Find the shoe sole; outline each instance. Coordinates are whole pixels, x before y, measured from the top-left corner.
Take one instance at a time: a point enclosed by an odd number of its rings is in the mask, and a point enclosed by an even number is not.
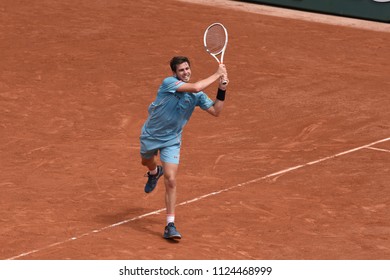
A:
[[[178,240],[182,238],[181,236],[178,236],[174,235],[176,236],[172,236],[166,237],[164,236],[165,239],[169,239]]]
[[[163,238],[168,239],[180,239],[182,238],[180,234],[180,233],[175,234],[168,236],[168,235],[164,233]]]

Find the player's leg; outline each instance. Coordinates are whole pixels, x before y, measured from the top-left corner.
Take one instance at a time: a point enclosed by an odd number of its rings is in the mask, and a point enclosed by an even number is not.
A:
[[[141,163],[148,168],[149,171],[145,174],[145,177],[149,177],[146,184],[144,190],[147,194],[153,191],[157,185],[158,180],[163,174],[163,167],[159,165],[157,165],[156,159],[156,155],[154,155],[150,158],[146,158],[142,157]]]
[[[177,184],[176,179],[178,168],[178,164],[169,163],[163,162],[164,174],[164,180],[166,191],[165,199],[167,211],[166,211],[168,216],[173,215],[174,217],[175,212],[176,198]],[[167,222],[174,222],[174,220],[170,220]]]
[[[149,158],[143,158],[145,157],[141,156],[141,163],[142,165],[147,167],[150,172],[154,171],[157,167],[156,157],[153,153],[153,156]]]
[[[164,173],[164,181],[166,190],[165,197],[167,220],[167,224],[164,231],[164,238],[178,239],[182,238],[180,234],[176,229],[174,222],[175,222],[175,207],[176,203],[177,183],[176,179],[178,171],[179,163],[180,147],[180,143],[169,147],[162,148],[160,156],[163,165]]]
[[[164,234],[164,238],[179,239],[181,238],[181,234],[177,231],[174,223],[175,221],[175,209],[176,201],[177,187],[177,183],[176,179],[178,168],[178,164],[170,163],[163,162],[164,174],[164,181],[166,190],[165,197],[166,208],[167,220],[167,224],[165,228]]]
[[[157,185],[158,180],[163,174],[163,170],[162,166],[157,165],[156,159],[158,152],[158,147],[155,142],[149,139],[145,138],[141,138],[141,143],[140,141],[141,147],[140,151],[141,157],[141,164],[147,167],[148,171],[145,176],[149,178],[145,186],[144,192],[149,193],[154,190]]]

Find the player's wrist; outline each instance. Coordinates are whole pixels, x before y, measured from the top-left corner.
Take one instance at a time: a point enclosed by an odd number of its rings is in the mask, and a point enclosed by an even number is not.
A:
[[[216,99],[222,101],[226,100],[225,99],[226,89],[224,89],[218,88]]]

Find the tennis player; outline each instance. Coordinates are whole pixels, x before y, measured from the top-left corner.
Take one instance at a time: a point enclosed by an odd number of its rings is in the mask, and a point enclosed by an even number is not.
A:
[[[175,226],[175,210],[177,185],[176,180],[180,157],[181,140],[183,128],[189,120],[194,110],[197,106],[216,117],[219,115],[223,108],[227,84],[223,85],[222,81],[228,81],[226,68],[224,64],[220,64],[216,72],[210,76],[194,83],[190,83],[191,73],[191,66],[188,57],[178,56],[171,59],[170,64],[173,75],[165,78],[159,88],[156,98],[150,105],[148,109],[148,117],[142,128],[140,137],[142,165],[149,169],[145,175],[148,179],[144,189],[146,193],[152,192],[157,185],[159,178],[164,174],[165,192],[166,216],[166,226],[164,232],[163,237],[167,239],[181,239],[181,235],[177,230]],[[205,89],[219,79],[219,86],[217,92],[216,100],[212,101],[203,91]],[[158,151],[160,155],[161,166],[157,164],[157,159]]]

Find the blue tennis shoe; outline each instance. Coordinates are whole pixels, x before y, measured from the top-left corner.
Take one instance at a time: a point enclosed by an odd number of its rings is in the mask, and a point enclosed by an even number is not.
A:
[[[177,231],[175,226],[173,222],[169,223],[168,224],[165,228],[163,237],[166,239],[180,239],[182,238],[181,234]]]
[[[149,193],[153,191],[157,185],[158,179],[164,174],[163,171],[163,167],[159,165],[157,167],[157,174],[153,175],[151,175],[148,171],[145,175],[145,177],[148,177],[148,180],[145,186],[145,189],[144,189],[146,193]]]

